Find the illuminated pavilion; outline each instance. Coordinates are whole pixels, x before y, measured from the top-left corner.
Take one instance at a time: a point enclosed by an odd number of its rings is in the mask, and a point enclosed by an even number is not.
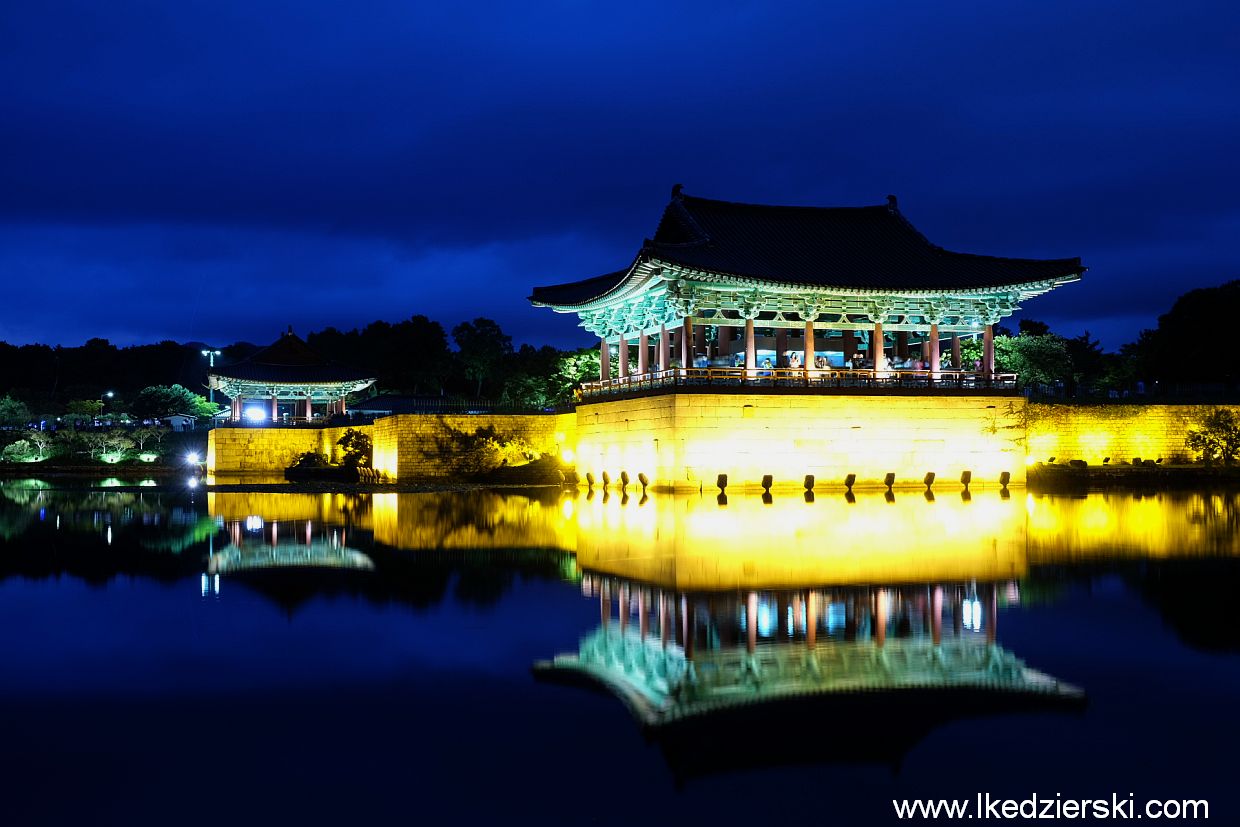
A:
[[[276,342],[235,363],[214,368],[208,379],[209,387],[232,399],[230,418],[232,422],[250,421],[261,422],[301,421],[308,422],[347,412],[346,396],[372,386],[377,378],[365,376],[363,372],[328,360],[312,349],[289,328]]]
[[[966,387],[1014,386],[1015,377],[994,374],[993,325],[1018,310],[1021,302],[1080,278],[1085,269],[1078,258],[1038,260],[957,253],[935,246],[902,215],[893,196],[879,206],[822,208],[752,205],[688,196],[677,184],[655,232],[625,269],[576,282],[534,289],[531,303],[578,316],[582,327],[601,338],[601,382],[584,386],[585,395],[639,387],[645,382],[691,384],[715,381],[758,381],[768,384],[877,384],[912,381]],[[960,337],[983,336],[982,365],[964,365],[960,353]],[[618,379],[611,378],[611,353],[618,353]],[[625,357],[637,345],[636,375]],[[942,336],[950,337],[946,360],[940,353]]]

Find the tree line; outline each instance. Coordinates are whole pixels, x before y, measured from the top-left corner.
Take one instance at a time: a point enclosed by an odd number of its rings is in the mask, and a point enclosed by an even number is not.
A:
[[[1180,296],[1169,311],[1159,317],[1156,328],[1142,330],[1135,341],[1122,345],[1116,352],[1105,352],[1088,331],[1072,339],[1053,333],[1046,324],[1032,320],[1022,320],[1016,332],[1000,327],[995,338],[995,358],[997,371],[1018,373],[1023,387],[1069,397],[1098,395],[1123,396],[1137,391],[1147,395],[1164,395],[1232,392],[1240,381],[1240,361],[1233,358],[1229,320],[1240,312],[1240,281],[1231,281],[1218,286],[1192,290]],[[967,363],[981,356],[980,338],[963,342],[962,357]]]
[[[348,331],[331,327],[307,334],[306,342],[324,356],[377,377],[375,392],[482,399],[519,406],[543,407],[571,402],[573,389],[582,381],[598,377],[599,361],[596,347],[567,351],[548,346],[513,345],[511,338],[493,319],[479,318],[457,324],[449,330],[422,314],[398,322],[378,321]],[[1143,390],[1147,393],[1235,387],[1240,378],[1240,360],[1231,357],[1229,320],[1240,311],[1240,280],[1218,286],[1194,290],[1180,296],[1154,329],[1140,331],[1138,339],[1109,354],[1088,333],[1070,338],[1054,333],[1044,324],[1024,319],[1016,332],[1000,327],[995,342],[997,370],[1019,373],[1025,386],[1070,396]],[[207,366],[203,342],[165,342],[121,348],[97,337],[78,347],[0,344],[0,392],[26,405],[32,413],[62,415],[93,400],[106,409],[139,412],[133,405],[144,388],[178,386],[196,396],[204,395]],[[223,346],[218,366],[252,355],[260,346],[246,341]],[[980,340],[963,344],[965,363],[980,357]],[[104,392],[112,390],[116,396],[105,401]]]
[[[344,331],[331,327],[307,334],[306,342],[326,358],[378,377],[374,392],[483,399],[520,406],[544,407],[572,401],[572,389],[584,378],[597,376],[599,364],[596,350],[564,351],[549,346],[513,345],[511,337],[494,321],[483,317],[455,325],[449,334],[440,323],[419,314],[399,322],[375,321],[361,328]],[[155,344],[121,347],[97,337],[78,347],[0,343],[0,395],[24,405],[30,417],[125,414],[138,418],[177,412],[211,415],[182,393],[205,399],[208,362],[201,351],[217,349],[216,367],[242,360],[263,347],[246,341],[213,348],[201,342],[176,343],[169,340]],[[167,392],[176,387],[182,410],[171,410],[168,405],[150,405],[143,393]]]

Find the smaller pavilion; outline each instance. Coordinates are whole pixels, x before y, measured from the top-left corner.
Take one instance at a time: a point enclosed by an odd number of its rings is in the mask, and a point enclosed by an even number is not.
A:
[[[214,368],[208,379],[209,387],[232,399],[230,421],[236,423],[245,420],[256,422],[311,422],[347,412],[346,395],[366,389],[377,380],[373,377],[366,377],[362,371],[325,359],[295,334],[291,327],[276,342],[233,364]]]

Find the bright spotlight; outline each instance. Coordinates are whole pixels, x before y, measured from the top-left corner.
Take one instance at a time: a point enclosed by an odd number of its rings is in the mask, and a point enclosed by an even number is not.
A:
[[[187,464],[197,464],[200,460],[200,455],[196,452],[189,452],[186,456],[186,460]]]
[[[267,414],[264,408],[258,407],[252,407],[245,409],[244,414],[245,418],[252,421],[257,422],[263,421],[267,418]]]

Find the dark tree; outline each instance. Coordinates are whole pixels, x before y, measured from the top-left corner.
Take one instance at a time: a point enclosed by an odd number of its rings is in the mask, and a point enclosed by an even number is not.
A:
[[[481,396],[483,382],[495,377],[509,355],[513,353],[511,338],[505,334],[495,321],[484,318],[478,318],[471,322],[464,322],[453,328],[452,335],[458,346],[458,356],[465,376],[475,381],[475,396]]]
[[[1170,311],[1159,318],[1158,328],[1148,342],[1153,355],[1152,362],[1156,377],[1170,384],[1185,382],[1234,385],[1240,377],[1240,368],[1229,354],[1234,346],[1231,327],[1225,322],[1240,315],[1240,281],[1231,281],[1219,286],[1193,290],[1179,297]]]

